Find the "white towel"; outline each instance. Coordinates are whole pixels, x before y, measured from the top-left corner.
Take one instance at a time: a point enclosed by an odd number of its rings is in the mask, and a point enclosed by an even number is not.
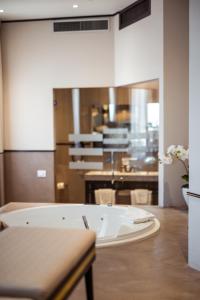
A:
[[[97,189],[99,190],[95,190],[95,200],[96,204],[115,204],[115,190],[109,189]]]
[[[131,196],[131,204],[133,205],[137,204],[150,205],[152,201],[152,191],[146,190],[148,189],[135,189],[130,192]]]
[[[132,222],[135,224],[145,223],[146,222],[153,221],[155,217],[153,216],[147,216],[149,217],[145,217],[141,218],[143,217],[139,218],[137,218]]]
[[[155,217],[153,214],[145,210],[137,208],[134,208],[133,210],[126,215],[126,219],[132,224],[133,223],[137,224],[146,222],[153,221]]]

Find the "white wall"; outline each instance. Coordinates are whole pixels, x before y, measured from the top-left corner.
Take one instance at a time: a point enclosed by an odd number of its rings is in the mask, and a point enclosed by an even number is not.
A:
[[[139,82],[162,77],[163,63],[163,0],[152,0],[151,15],[119,31],[118,16],[115,17],[114,22],[114,33],[115,55],[115,83],[117,86]]]
[[[200,161],[199,157],[200,151],[200,144],[199,135],[198,131],[200,127],[200,84],[199,80],[200,64],[200,37],[199,33],[200,25],[200,0],[190,0],[190,82],[189,96],[190,100],[190,190],[194,193],[200,194],[200,184],[199,179]]]
[[[112,30],[108,31],[98,32],[53,33],[53,21],[43,21],[39,22],[13,23],[2,24],[2,55],[3,63],[5,115],[5,149],[16,150],[50,150],[54,149],[53,124],[53,88],[76,87],[95,87],[112,86],[114,77],[113,40],[113,35]]]
[[[49,150],[54,149],[53,124],[53,96],[52,89],[58,87],[93,87],[121,85],[143,81],[155,78],[162,80],[163,54],[163,20],[162,0],[152,0],[152,15],[122,30],[118,31],[118,15],[114,19],[114,35],[112,28],[109,32],[53,33],[53,21],[17,23],[9,23],[3,24],[2,49],[4,84],[4,98],[5,106],[4,110],[5,122],[5,149],[16,150]]]
[[[189,125],[190,141],[189,145],[190,149],[190,176],[189,189],[191,193],[197,194],[197,197],[190,197],[189,200],[189,265],[195,269],[200,270],[200,241],[199,237],[200,219],[200,200],[198,196],[200,197],[200,184],[199,180],[200,160],[199,158],[200,148],[199,132],[198,131],[200,127],[200,90],[199,81],[200,59],[200,38],[199,34],[200,22],[200,0],[190,0],[190,73],[189,88],[190,110],[190,120]]]

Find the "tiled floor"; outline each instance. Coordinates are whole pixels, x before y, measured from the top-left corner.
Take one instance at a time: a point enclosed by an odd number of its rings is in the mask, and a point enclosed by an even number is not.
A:
[[[94,267],[94,291],[96,300],[190,300],[200,300],[200,272],[191,269],[187,264],[187,212],[171,209],[147,208],[155,213],[161,222],[161,228],[158,235],[147,240],[140,242],[117,247],[101,249],[97,250],[97,258]],[[69,300],[80,300],[85,299],[84,281],[82,281],[73,293]]]

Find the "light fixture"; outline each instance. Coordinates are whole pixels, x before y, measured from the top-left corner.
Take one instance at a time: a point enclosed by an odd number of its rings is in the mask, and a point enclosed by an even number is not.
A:
[[[73,8],[78,8],[78,4],[73,4]]]
[[[2,9],[0,9],[0,13],[3,13],[5,11]]]

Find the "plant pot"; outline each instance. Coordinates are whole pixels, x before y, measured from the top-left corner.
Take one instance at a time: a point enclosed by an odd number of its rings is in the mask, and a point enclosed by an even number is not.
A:
[[[182,194],[186,204],[187,204],[188,207],[189,196],[187,194],[188,190],[189,192],[189,187],[184,187],[183,185],[182,190]]]

